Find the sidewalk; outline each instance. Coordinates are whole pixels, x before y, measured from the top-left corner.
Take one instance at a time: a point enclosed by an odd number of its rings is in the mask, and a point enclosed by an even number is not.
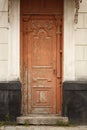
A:
[[[87,126],[82,126],[68,127],[60,127],[56,126],[58,127],[50,126],[2,126],[1,128],[0,126],[0,130],[87,130]]]

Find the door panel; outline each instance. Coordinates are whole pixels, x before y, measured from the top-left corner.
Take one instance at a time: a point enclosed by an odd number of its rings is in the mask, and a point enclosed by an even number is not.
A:
[[[21,0],[21,14],[63,14],[63,0]]]
[[[22,41],[22,52],[23,62],[22,66],[23,75],[22,80],[23,78],[23,91],[22,89],[23,95],[23,113],[27,114],[31,113],[38,114],[38,113],[55,114],[57,113],[57,96],[59,99],[59,95],[57,95],[58,90],[58,88],[60,92],[60,88],[58,82],[60,81],[60,45],[60,31],[58,34],[58,32],[60,29],[60,24],[61,18],[60,16],[42,15],[28,15],[22,17],[22,25],[21,29]],[[57,75],[58,77],[59,79],[57,79]],[[59,52],[56,51],[58,50]]]

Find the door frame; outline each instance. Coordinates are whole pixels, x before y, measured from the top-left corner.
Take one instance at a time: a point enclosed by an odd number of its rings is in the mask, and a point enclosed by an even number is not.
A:
[[[64,50],[63,52],[64,48],[64,22],[63,13],[62,15],[62,34],[61,38],[62,36],[61,41],[62,47],[61,45],[60,56],[61,54],[60,58],[61,56],[60,63],[60,69],[61,71],[60,76],[61,77],[57,78],[57,89],[59,85],[60,89],[58,93],[61,95],[58,95],[57,93],[57,104],[56,102],[57,109],[57,113],[55,114],[61,115],[62,107],[62,90],[63,76],[63,66],[64,52],[63,54]],[[22,27],[22,19],[21,21],[22,17],[21,12],[20,14],[20,73],[22,84],[22,90],[23,88],[23,53],[22,38],[22,29],[21,31]],[[23,94],[22,96],[22,111],[21,109],[23,115]],[[64,5],[64,0],[63,2],[63,7]],[[64,12],[64,6],[63,8],[63,12]],[[48,14],[47,15],[51,15],[52,14]],[[31,15],[29,14],[28,14],[26,15]],[[40,15],[38,14],[37,14],[35,15]],[[42,15],[46,15],[46,14],[44,14]],[[27,113],[24,114],[27,115]],[[61,80],[58,80],[59,79]],[[58,92],[58,89],[57,90]]]

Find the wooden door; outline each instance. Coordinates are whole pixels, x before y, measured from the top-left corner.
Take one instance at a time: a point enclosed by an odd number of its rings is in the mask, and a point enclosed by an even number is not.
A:
[[[60,83],[61,79],[61,72],[60,74],[61,68],[61,46],[62,42],[61,38],[61,16],[41,15],[26,15],[21,17],[21,58],[22,84],[23,82],[22,89],[22,112],[25,116],[26,115],[30,113],[38,114],[55,114],[60,112],[61,108],[61,87]]]

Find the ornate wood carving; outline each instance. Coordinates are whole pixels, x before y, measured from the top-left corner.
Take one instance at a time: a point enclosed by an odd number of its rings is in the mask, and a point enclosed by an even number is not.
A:
[[[48,37],[49,36],[51,29],[52,31],[53,25],[53,21],[51,20],[46,20],[44,23],[41,19],[42,23],[39,23],[38,20],[33,20],[35,21],[31,21],[31,26],[29,31],[34,33],[32,34],[36,36],[39,32],[43,32],[47,33]],[[43,26],[42,27],[42,25],[43,25]]]
[[[81,4],[82,0],[74,0],[75,2],[75,8],[76,8],[74,21],[77,25],[78,22],[78,11],[80,7],[80,2]]]

